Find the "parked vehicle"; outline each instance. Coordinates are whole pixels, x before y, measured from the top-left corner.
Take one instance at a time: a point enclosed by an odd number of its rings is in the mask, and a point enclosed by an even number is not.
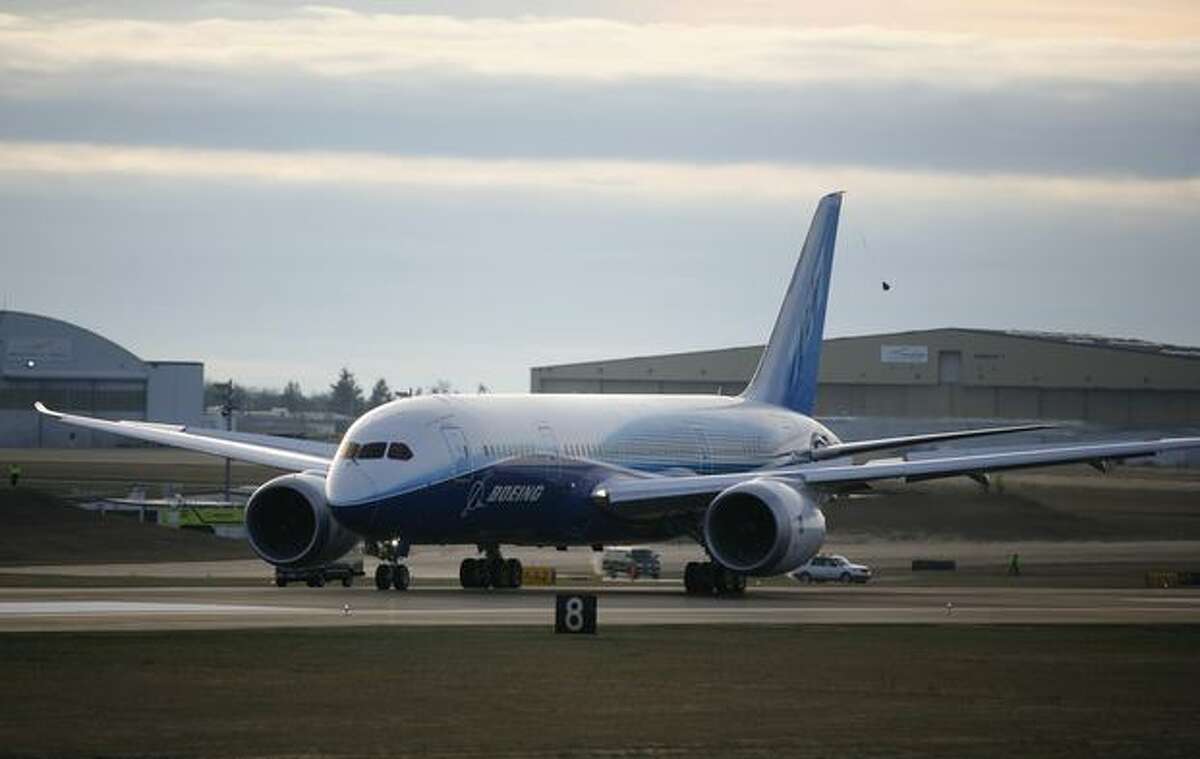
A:
[[[872,578],[872,571],[868,566],[852,563],[842,555],[818,555],[802,566],[790,573],[792,578],[805,583],[834,581],[844,583],[866,583]]]
[[[610,547],[605,550],[602,560],[602,573],[608,577],[626,576],[632,579],[645,576],[657,579],[661,574],[661,563],[659,554],[651,549],[644,547]]]

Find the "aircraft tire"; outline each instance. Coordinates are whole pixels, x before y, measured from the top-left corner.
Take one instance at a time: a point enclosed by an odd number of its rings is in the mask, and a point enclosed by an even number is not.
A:
[[[288,582],[287,578],[282,575],[277,575],[275,579],[275,583],[277,587],[283,588],[287,586]]]
[[[520,561],[516,559],[508,559],[506,562],[508,569],[509,582],[508,587],[515,589],[522,587],[523,575],[523,567]]]
[[[353,587],[354,579],[353,575],[347,575],[341,579],[343,587],[348,588]]]
[[[395,567],[392,580],[393,586],[397,591],[407,591],[411,583],[411,574],[409,569],[405,564],[400,564]]]
[[[468,558],[463,560],[460,565],[460,584],[465,589],[477,587],[477,567],[476,569],[477,560]]]
[[[744,594],[746,586],[746,576],[723,567],[717,570],[721,585],[718,589],[719,594],[733,596]]]
[[[382,563],[377,566],[375,573],[375,582],[377,590],[386,590],[391,587],[393,580],[393,570],[392,565],[386,563]]]
[[[314,574],[308,578],[307,583],[309,587],[318,588],[325,586],[325,577],[321,574]]]
[[[508,581],[509,581],[506,563],[503,559],[496,558],[483,561],[486,574],[486,579],[482,586],[486,587],[503,588],[508,587]]]

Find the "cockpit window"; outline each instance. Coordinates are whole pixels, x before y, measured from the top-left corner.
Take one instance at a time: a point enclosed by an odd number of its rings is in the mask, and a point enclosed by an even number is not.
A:
[[[410,447],[406,444],[402,442],[392,442],[388,448],[387,455],[389,459],[405,461],[409,460],[413,458],[413,453]]]
[[[383,442],[370,442],[372,443],[363,444],[360,449],[357,457],[359,460],[366,459],[379,459],[383,458],[387,444]]]
[[[358,456],[361,446],[355,442],[347,441],[343,446],[341,454],[344,459],[349,460],[354,460]]]

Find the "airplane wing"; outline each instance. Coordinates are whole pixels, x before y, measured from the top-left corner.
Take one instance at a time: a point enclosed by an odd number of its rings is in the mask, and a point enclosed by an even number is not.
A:
[[[1166,451],[1200,447],[1200,437],[1130,442],[1116,442],[1033,448],[1023,450],[955,455],[910,461],[881,461],[855,465],[815,464],[728,474],[646,478],[616,477],[603,483],[592,492],[594,501],[618,515],[636,519],[693,511],[703,507],[720,492],[740,482],[761,478],[779,479],[820,490],[838,492],[881,479],[903,479],[908,482],[955,476],[984,474],[989,472],[1072,463],[1097,463],[1151,455]]]
[[[37,401],[34,408],[40,413],[66,424],[139,440],[292,471],[328,470],[337,447],[330,444],[317,444],[265,435],[254,435],[208,430],[204,434],[188,431],[187,426],[133,421],[112,421],[57,412]]]
[[[821,461],[861,453],[917,446],[930,443],[979,437],[1052,429],[1057,426],[1053,424],[1028,424],[1026,425],[996,427],[935,433],[832,444],[812,449],[810,457],[812,461]]]

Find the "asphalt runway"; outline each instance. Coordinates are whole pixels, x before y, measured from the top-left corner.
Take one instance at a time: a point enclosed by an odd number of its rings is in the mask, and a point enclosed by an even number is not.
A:
[[[568,587],[523,589],[516,591],[466,591],[454,588],[416,588],[404,593],[359,586],[347,589],[339,586],[311,589],[303,587],[103,588],[12,588],[0,590],[0,631],[202,629],[290,626],[411,625],[553,625],[555,593],[571,591]],[[580,592],[597,592],[600,628],[608,625],[769,624],[999,624],[1200,623],[1200,591],[1185,589],[912,588],[857,586],[777,587],[751,588],[742,599],[688,598],[673,582],[656,586],[578,588]]]

